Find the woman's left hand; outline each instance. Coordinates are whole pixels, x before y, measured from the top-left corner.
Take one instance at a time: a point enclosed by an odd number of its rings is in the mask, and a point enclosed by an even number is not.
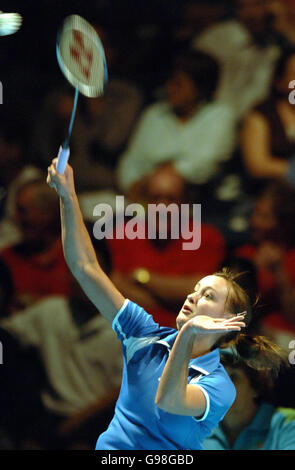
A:
[[[213,318],[208,316],[202,315],[197,315],[187,322],[187,328],[192,328],[195,334],[203,335],[208,334],[220,333],[224,333],[232,331],[239,331],[246,326],[244,319],[246,312],[243,312],[231,318]]]

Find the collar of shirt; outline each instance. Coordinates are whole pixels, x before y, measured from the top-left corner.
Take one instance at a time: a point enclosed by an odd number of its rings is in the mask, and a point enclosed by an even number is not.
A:
[[[220,361],[220,356],[219,349],[215,349],[208,353],[198,357],[191,359],[189,365],[189,369],[197,371],[205,375],[212,373],[218,366]],[[162,339],[156,342],[166,346],[170,352],[178,334],[178,331],[175,332]]]

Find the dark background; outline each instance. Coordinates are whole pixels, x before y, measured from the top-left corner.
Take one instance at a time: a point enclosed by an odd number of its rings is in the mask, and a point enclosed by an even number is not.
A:
[[[147,80],[146,69],[155,74],[157,70],[149,60],[153,51],[160,55],[160,49],[164,47],[163,40],[177,20],[179,14],[180,6],[185,1],[173,0],[167,2],[160,0],[106,0],[66,1],[44,0],[39,2],[35,0],[22,1],[3,1],[0,8],[4,12],[19,12],[23,18],[22,28],[14,35],[0,37],[0,80],[3,86],[3,104],[0,110],[1,118],[8,119],[13,112],[13,125],[17,127],[17,120],[21,122],[20,128],[27,125],[28,112],[33,112],[42,98],[60,82],[64,83],[64,79],[58,66],[55,52],[57,32],[65,17],[71,14],[79,14],[91,23],[103,24],[116,35],[121,43],[122,64],[128,59],[130,66],[128,71],[126,66],[125,74],[129,74],[144,87],[148,85]]]

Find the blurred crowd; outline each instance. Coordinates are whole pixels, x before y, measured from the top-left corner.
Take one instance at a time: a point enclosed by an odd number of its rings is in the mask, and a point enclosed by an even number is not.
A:
[[[295,87],[295,0],[186,0],[171,2],[170,11],[153,2],[134,13],[132,0],[128,2],[129,14],[116,2],[89,2],[86,18],[94,25],[104,45],[110,78],[103,96],[91,99],[80,96],[71,142],[71,159],[82,210],[100,262],[122,294],[144,307],[163,326],[175,327],[175,319],[184,299],[201,277],[219,270],[224,265],[244,273],[242,278],[251,292],[254,315],[251,332],[264,335],[291,353],[295,346],[295,103],[292,92]],[[53,60],[46,63],[43,50],[36,45],[38,65],[23,58],[19,43],[15,59],[4,53],[4,103],[1,108],[0,131],[0,340],[3,346],[3,362],[0,366],[1,388],[0,449],[93,449],[98,435],[105,430],[111,418],[119,391],[122,369],[120,344],[110,326],[89,302],[71,275],[64,261],[60,234],[59,203],[57,196],[46,184],[46,170],[64,139],[73,103],[73,90],[62,76]],[[224,362],[238,390],[236,403],[204,447],[211,449],[295,449],[294,365],[282,371],[277,381],[269,385],[267,393],[258,377],[232,363],[225,354]],[[108,238],[100,240],[93,238],[94,206],[105,201],[115,208],[116,195],[124,195],[126,204],[139,203],[145,208],[150,204],[201,205],[201,244],[197,250],[183,250],[183,243],[199,228],[192,216],[186,232],[176,239],[171,236],[173,217],[166,218],[167,238]],[[49,49],[56,40],[52,35],[41,46]],[[138,222],[137,231],[147,230],[143,216]],[[158,220],[154,231],[160,235],[162,221]],[[9,92],[8,87],[17,87],[17,93]]]

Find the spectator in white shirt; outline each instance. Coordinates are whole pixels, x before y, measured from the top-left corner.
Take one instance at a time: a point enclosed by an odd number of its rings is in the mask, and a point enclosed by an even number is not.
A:
[[[199,185],[206,183],[218,173],[220,165],[231,157],[235,144],[235,124],[234,113],[229,106],[213,101],[213,96],[217,86],[219,77],[219,68],[217,62],[209,55],[196,51],[186,51],[176,56],[165,85],[166,99],[149,106],[143,113],[140,119],[126,151],[121,157],[118,167],[118,182],[123,191],[132,199],[138,199],[146,178],[159,166],[165,164],[168,170],[186,182]]]

